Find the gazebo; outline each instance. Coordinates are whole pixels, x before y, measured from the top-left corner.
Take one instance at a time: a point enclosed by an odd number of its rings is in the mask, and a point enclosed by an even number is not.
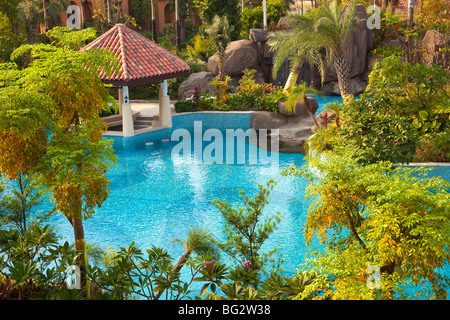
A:
[[[186,62],[179,57],[150,40],[129,28],[124,24],[116,24],[114,27],[86,46],[81,50],[86,50],[95,48],[100,49],[107,48],[112,51],[119,60],[120,72],[114,72],[110,78],[103,72],[98,75],[105,84],[111,84],[119,89],[119,100],[120,112],[122,116],[123,136],[126,137],[134,136],[134,126],[128,87],[138,86],[160,82],[159,105],[159,115],[162,126],[171,127],[172,123],[170,105],[170,99],[168,95],[168,90],[167,79],[186,76],[189,74],[190,69]]]

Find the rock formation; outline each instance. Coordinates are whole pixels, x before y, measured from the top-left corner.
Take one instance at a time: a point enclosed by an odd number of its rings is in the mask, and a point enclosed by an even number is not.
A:
[[[278,129],[279,147],[279,152],[286,153],[300,153],[305,154],[305,150],[304,145],[305,143],[313,133],[312,128],[314,124],[312,120],[308,115],[292,116],[288,116],[278,113],[274,113],[263,111],[259,111],[252,114],[251,123],[251,127],[257,131],[267,129],[269,137],[273,137],[274,133],[273,129]]]
[[[429,66],[435,65],[439,65],[445,68],[450,69],[450,36],[440,33],[435,30],[428,30],[422,40],[422,48],[425,54],[423,58],[423,63]]]
[[[201,71],[203,72],[194,73],[189,76],[188,79],[183,82],[179,87],[178,91],[178,95],[179,99],[186,99],[192,97],[195,91],[195,88],[198,87],[202,93],[215,93],[215,88],[209,83],[214,80],[214,76],[211,72]]]

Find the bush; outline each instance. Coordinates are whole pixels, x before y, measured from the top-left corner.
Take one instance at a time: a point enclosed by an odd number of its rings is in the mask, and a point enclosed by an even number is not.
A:
[[[198,61],[199,60],[203,62],[207,63],[208,59],[216,52],[216,49],[213,41],[207,38],[200,34],[198,34],[194,37],[192,45],[187,45],[187,53],[190,59],[194,61]]]
[[[391,114],[388,111],[390,102],[385,100],[370,100],[365,98],[354,101],[344,109],[344,115],[340,132],[340,138],[345,152],[353,155],[361,163],[366,164],[375,163],[381,161],[389,161],[393,163],[408,163],[413,160],[414,154],[418,141],[418,133],[407,117]]]
[[[380,107],[390,113],[404,116],[412,120],[422,118],[421,114],[427,113],[426,121],[432,123],[434,122],[442,124],[448,122],[449,112],[444,110],[450,101],[449,91],[450,75],[444,68],[437,66],[430,67],[425,65],[419,64],[413,65],[405,62],[401,62],[398,57],[390,56],[375,64],[373,69],[369,76],[369,83],[365,94],[368,99],[382,100],[387,102],[384,107],[382,103]]]
[[[201,96],[199,90],[195,93],[192,100],[186,100],[178,101],[175,105],[176,112],[213,111],[261,111],[278,112],[278,104],[287,99],[287,96],[281,88],[272,84],[256,84],[253,78],[256,70],[244,70],[244,74],[240,81],[236,93],[227,95],[227,103],[220,103],[206,95]],[[216,86],[216,79],[211,84]]]
[[[442,33],[446,33],[450,32],[450,8],[448,0],[436,0],[432,1],[423,1],[419,7],[416,13],[416,20],[420,24],[422,28],[429,30],[436,30]]]
[[[400,57],[405,56],[405,52],[401,47],[389,46],[384,46],[375,49],[371,51],[371,55],[376,58],[382,58],[392,56]]]
[[[419,147],[416,150],[416,160],[420,162],[450,162],[450,128],[447,128],[445,131],[437,133],[430,133],[425,135],[421,138]]]

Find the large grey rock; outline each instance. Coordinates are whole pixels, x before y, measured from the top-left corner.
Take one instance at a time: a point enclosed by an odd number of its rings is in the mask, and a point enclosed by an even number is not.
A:
[[[366,88],[368,84],[367,81],[363,81],[360,77],[357,77],[350,79],[351,84],[353,93],[355,95],[357,95],[365,91]],[[326,83],[319,89],[327,95],[340,95],[340,90],[339,86],[338,81],[333,81]]]
[[[370,56],[369,55],[366,69],[360,76],[361,80],[368,82],[369,80],[369,76],[375,64],[376,63],[384,59],[382,58],[376,58],[372,56]]]
[[[307,105],[299,99],[296,104],[295,109],[294,111],[288,111],[284,108],[286,103],[284,102],[279,103],[278,108],[279,113],[288,116],[307,116],[309,115],[307,107]],[[314,98],[310,97],[307,97],[312,114],[314,114],[318,110],[319,106],[317,102]]]
[[[249,34],[249,40],[256,43],[261,42],[266,42],[268,38],[269,34],[267,30],[262,29],[258,29],[254,28],[255,29],[250,29]]]
[[[424,63],[429,66],[435,65],[439,65],[449,69],[450,67],[450,53],[447,51],[450,46],[450,35],[446,34],[442,34],[435,30],[428,30],[422,40],[422,49],[427,53],[424,57]],[[440,50],[444,48],[446,50]]]
[[[243,69],[260,69],[259,60],[260,62],[260,53],[257,44],[249,40],[237,40],[239,41],[234,41],[229,44],[226,51],[225,64],[225,74],[232,77],[243,74]],[[213,74],[217,75],[219,71],[218,66],[217,53],[208,59],[207,70]]]
[[[212,73],[203,71],[203,72],[194,73],[189,76],[187,80],[180,84],[178,91],[178,95],[179,99],[186,99],[191,97],[194,93],[196,87],[199,87],[202,93],[215,93],[215,88],[209,83],[214,79],[214,75]]]
[[[263,111],[258,112],[253,112],[251,120],[251,127],[257,131],[257,132],[266,128],[269,132],[269,138],[274,138],[275,133],[274,129],[278,129],[279,152],[288,153],[300,153],[305,154],[305,149],[304,147],[305,143],[313,133],[312,128],[314,124],[312,120],[309,116],[288,116],[278,113],[274,113]]]
[[[382,46],[399,47],[403,49],[404,51],[407,48],[406,37],[402,36],[400,36],[395,39],[383,42],[381,45]]]
[[[343,45],[343,51],[347,61],[349,63],[350,75],[351,78],[361,74],[365,71],[367,61],[368,53],[373,46],[374,35],[372,30],[367,27],[367,17],[364,5],[358,4],[355,10],[355,16],[359,19],[355,30],[351,31]],[[324,82],[337,81],[337,75],[333,62],[326,69]],[[346,9],[344,8],[341,14]]]

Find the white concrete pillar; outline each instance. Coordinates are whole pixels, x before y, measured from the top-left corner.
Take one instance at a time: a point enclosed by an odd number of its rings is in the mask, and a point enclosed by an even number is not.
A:
[[[122,111],[122,121],[123,127],[122,131],[124,137],[129,137],[134,136],[134,126],[131,107],[129,95],[128,88],[129,87],[125,86],[123,87],[122,88],[123,92]]]
[[[267,30],[267,4],[266,0],[264,0],[263,3],[263,22],[264,30]]]
[[[172,127],[172,118],[170,104],[170,98],[168,95],[168,87],[167,80],[163,80],[161,83],[160,87],[159,104],[159,114],[161,125],[161,126]]]

